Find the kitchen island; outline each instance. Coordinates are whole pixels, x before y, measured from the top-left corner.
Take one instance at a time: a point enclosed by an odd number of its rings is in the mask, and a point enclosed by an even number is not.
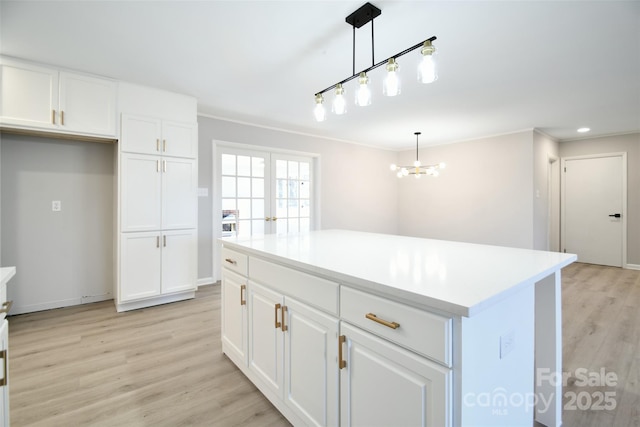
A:
[[[222,239],[222,345],[223,351],[294,425],[326,425],[531,426],[534,419],[548,426],[561,425],[561,384],[549,379],[561,371],[561,326],[560,269],[576,260],[576,255],[340,230],[329,230],[290,235]]]

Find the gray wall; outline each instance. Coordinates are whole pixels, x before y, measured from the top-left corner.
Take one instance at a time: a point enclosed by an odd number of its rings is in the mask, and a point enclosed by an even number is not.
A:
[[[627,158],[627,264],[640,265],[640,133],[635,133],[601,138],[594,138],[571,141],[562,141],[559,145],[560,156],[565,157],[620,152],[627,152]]]
[[[114,144],[78,142],[3,134],[1,146],[2,266],[17,266],[17,273],[8,288],[8,299],[15,301],[12,313],[22,312],[24,307],[35,310],[79,303],[97,297],[110,298],[113,286],[114,192]],[[61,212],[52,212],[51,205],[52,200],[59,200],[63,203]]]

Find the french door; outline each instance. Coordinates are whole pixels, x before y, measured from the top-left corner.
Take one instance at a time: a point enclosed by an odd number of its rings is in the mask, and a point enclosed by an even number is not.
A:
[[[222,219],[222,236],[237,235],[243,237],[265,234],[285,234],[293,232],[313,230],[312,206],[313,200],[313,158],[222,146],[219,150],[220,192],[220,202],[221,212],[217,213]]]

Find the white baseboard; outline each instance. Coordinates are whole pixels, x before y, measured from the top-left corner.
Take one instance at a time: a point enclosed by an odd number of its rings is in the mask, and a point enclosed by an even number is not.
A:
[[[640,270],[640,264],[626,264],[624,268],[634,270]]]
[[[199,286],[214,284],[215,282],[216,281],[212,278],[214,277],[208,277],[204,278],[201,278],[197,279],[196,285]]]

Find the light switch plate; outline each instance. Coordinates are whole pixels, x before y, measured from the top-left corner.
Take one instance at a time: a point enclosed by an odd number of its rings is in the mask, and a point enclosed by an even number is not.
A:
[[[57,211],[61,211],[61,201],[52,201],[52,211],[57,212]]]

